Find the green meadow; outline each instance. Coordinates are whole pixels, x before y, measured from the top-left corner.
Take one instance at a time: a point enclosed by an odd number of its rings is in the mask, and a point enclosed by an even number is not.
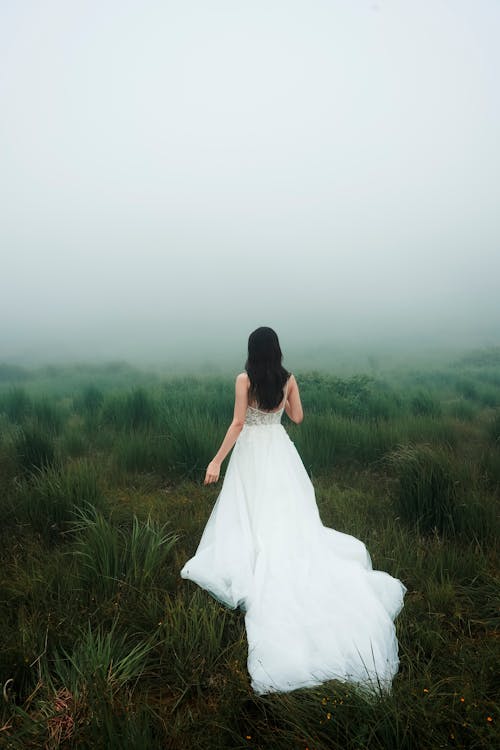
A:
[[[30,369],[0,364],[0,681],[1,685],[0,747],[19,749],[88,748],[94,750],[190,750],[195,747],[259,750],[422,750],[500,747],[499,528],[500,464],[500,349],[493,348],[383,369],[375,363],[348,373],[334,368],[293,370],[299,383],[305,415],[301,425],[282,419],[314,484],[323,523],[364,540],[375,567],[401,579],[408,588],[404,608],[396,621],[401,665],[390,695],[368,697],[352,686],[332,681],[315,688],[258,697],[250,688],[246,665],[247,650],[243,612],[228,610],[196,585],[179,577],[179,570],[194,553],[222,483],[203,487],[204,469],[215,453],[232,418],[235,373],[187,375],[142,370],[123,363],[58,365]]]

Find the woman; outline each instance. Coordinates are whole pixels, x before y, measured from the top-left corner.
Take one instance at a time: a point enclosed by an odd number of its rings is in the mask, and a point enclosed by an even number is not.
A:
[[[399,666],[398,644],[393,621],[402,608],[406,588],[402,582],[381,571],[374,571],[366,546],[357,538],[322,525],[312,484],[295,447],[280,421],[284,410],[293,422],[300,423],[304,417],[296,378],[282,366],[282,355],[277,334],[269,327],[260,327],[249,335],[246,371],[236,377],[234,417],[217,454],[207,467],[204,484],[218,481],[222,462],[234,445],[222,486],[194,556],[182,568],[180,575],[195,582],[232,610],[240,605],[245,614],[248,649],[247,665],[253,690],[259,694],[311,687],[331,679],[354,683],[373,692],[389,690]]]

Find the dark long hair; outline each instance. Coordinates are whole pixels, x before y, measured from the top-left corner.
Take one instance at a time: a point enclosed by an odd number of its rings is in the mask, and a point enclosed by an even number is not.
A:
[[[277,335],[273,329],[265,326],[258,328],[251,333],[248,340],[248,358],[245,365],[245,369],[250,379],[249,400],[254,400],[264,410],[271,410],[276,408],[281,402],[284,396],[284,386],[290,374],[282,365],[282,354]]]

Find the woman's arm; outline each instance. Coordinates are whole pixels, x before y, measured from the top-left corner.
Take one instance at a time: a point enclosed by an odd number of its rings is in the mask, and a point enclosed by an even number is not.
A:
[[[221,464],[234,445],[243,427],[248,403],[248,376],[246,372],[240,374],[236,377],[235,388],[235,401],[233,419],[228,429],[221,445],[217,453],[214,458],[207,467],[204,484],[208,484],[217,481],[219,477]]]
[[[301,423],[303,419],[303,410],[300,395],[299,388],[293,373],[290,377],[290,382],[287,397],[287,401],[285,406],[285,410],[290,419],[297,424]]]

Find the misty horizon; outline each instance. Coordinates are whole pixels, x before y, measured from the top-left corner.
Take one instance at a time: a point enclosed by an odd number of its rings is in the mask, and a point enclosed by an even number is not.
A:
[[[250,331],[263,324],[276,329],[285,355],[316,350],[453,350],[500,344],[499,159],[500,106],[496,95],[500,53],[497,43],[500,8],[493,0],[424,2],[256,2],[248,6],[225,2],[62,2],[3,3],[0,13],[1,190],[0,361],[36,363],[85,359],[188,363],[242,360]]]

